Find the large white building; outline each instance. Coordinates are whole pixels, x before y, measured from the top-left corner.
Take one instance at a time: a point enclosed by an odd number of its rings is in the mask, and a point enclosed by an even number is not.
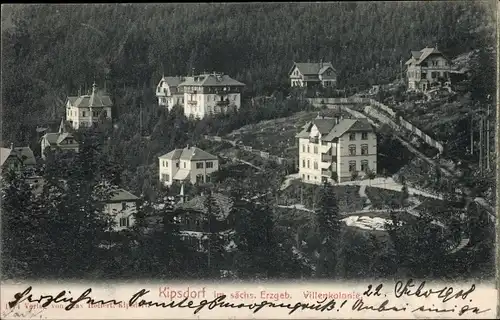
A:
[[[184,95],[184,112],[187,117],[192,116],[200,119],[211,114],[216,114],[239,109],[241,105],[241,95],[244,84],[224,74],[214,72],[188,77],[181,83],[178,86]]]
[[[66,105],[66,115],[67,121],[71,124],[74,129],[78,129],[81,127],[90,127],[96,125],[101,117],[111,119],[112,102],[110,97],[102,92],[98,91],[96,83],[94,83],[92,89],[91,95],[73,96],[68,97]]]
[[[324,181],[335,182],[351,180],[355,171],[361,176],[369,170],[376,172],[377,168],[377,140],[373,127],[364,119],[347,119],[318,117],[304,126],[302,131],[297,135],[299,146],[299,174],[302,181],[308,183],[319,184]]]
[[[218,157],[208,153],[196,147],[189,147],[189,146],[183,149],[176,149],[166,154],[159,157],[159,179],[167,186],[172,185],[174,181],[189,181],[194,184],[197,183],[207,183],[211,182],[211,174],[219,169],[219,162]]]
[[[185,77],[178,76],[174,77],[167,77],[163,76],[158,85],[157,84],[156,95],[158,99],[158,104],[161,106],[166,106],[170,111],[175,105],[184,106],[184,95],[179,85],[181,82],[185,81]]]
[[[446,57],[436,48],[427,48],[427,47],[419,51],[411,51],[411,56],[405,64],[407,67],[408,90],[414,90],[425,91],[431,88],[431,86],[449,81],[450,73],[452,70],[451,61]]]

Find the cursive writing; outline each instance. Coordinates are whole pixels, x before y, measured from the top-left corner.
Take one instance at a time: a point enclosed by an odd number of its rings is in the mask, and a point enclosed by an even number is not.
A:
[[[365,304],[362,299],[358,299],[352,306],[352,310],[357,311],[369,310],[381,312],[390,311],[398,312],[402,311],[406,311],[406,307],[399,308],[392,306],[388,307],[386,306],[390,303],[389,302],[388,300],[383,301],[380,305],[376,307],[374,306],[368,306],[370,305],[365,306]]]
[[[33,309],[35,308],[30,308],[26,311],[22,312],[14,311],[13,307],[12,309],[2,313],[2,318],[7,318],[7,316],[14,318],[28,319],[32,319],[36,317],[39,319],[42,319],[41,313],[46,309],[42,308],[38,310]]]
[[[88,296],[92,291],[91,287],[86,290],[76,299],[69,297],[65,297],[66,291],[64,290],[62,291],[54,297],[53,295],[41,295],[38,299],[34,299],[31,293],[32,288],[30,285],[25,291],[14,294],[14,300],[8,303],[9,307],[12,308],[24,301],[41,303],[41,305],[44,309],[53,303],[67,303],[65,310],[68,311],[74,308],[77,303],[85,301],[87,304],[94,305],[99,304],[103,305],[110,304],[119,305],[120,303],[115,300],[111,300],[107,301],[100,300],[96,301]],[[68,292],[70,295],[71,293],[69,290]]]
[[[424,289],[426,283],[425,281],[421,282],[419,286],[414,291],[415,285],[412,279],[409,279],[404,286],[402,281],[397,281],[394,288],[395,297],[399,298],[403,296],[403,295],[408,296],[424,297],[427,298],[432,295],[436,295],[442,302],[446,302],[452,299],[461,299],[465,300],[469,294],[475,290],[475,286],[473,283],[468,291],[461,290],[455,293],[453,287],[448,287],[446,286],[437,290],[431,289]]]

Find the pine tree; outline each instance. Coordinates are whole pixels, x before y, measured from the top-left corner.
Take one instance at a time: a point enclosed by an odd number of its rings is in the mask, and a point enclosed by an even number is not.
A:
[[[340,249],[338,245],[341,228],[339,210],[335,196],[335,192],[332,185],[326,181],[322,186],[320,190],[316,213],[316,221],[321,241],[321,250],[318,271],[318,276],[323,276],[330,277],[334,276],[336,272],[341,270],[335,270],[336,264],[338,264],[339,251]]]

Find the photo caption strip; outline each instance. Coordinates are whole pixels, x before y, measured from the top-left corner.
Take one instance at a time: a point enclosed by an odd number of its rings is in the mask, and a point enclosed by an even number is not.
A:
[[[497,291],[494,284],[481,284],[469,282],[449,284],[408,279],[394,282],[355,284],[320,284],[316,283],[264,284],[189,284],[167,283],[123,285],[117,283],[112,285],[115,290],[109,290],[109,286],[102,284],[89,285],[73,284],[58,285],[54,284],[3,284],[1,290],[1,319],[140,319],[235,319],[364,318],[495,318],[497,307]]]

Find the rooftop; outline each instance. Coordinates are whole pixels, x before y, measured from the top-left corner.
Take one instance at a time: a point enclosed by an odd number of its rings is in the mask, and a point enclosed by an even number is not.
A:
[[[112,102],[110,97],[104,92],[97,89],[97,86],[94,82],[92,92],[90,95],[72,96],[68,96],[68,100],[71,106],[78,108],[97,107],[108,107],[112,106]]]
[[[172,151],[159,157],[160,159],[177,160],[179,159],[184,160],[194,161],[209,160],[218,160],[218,157],[196,147],[187,147],[183,149],[175,149]]]
[[[12,148],[1,148],[0,155],[0,165],[3,165],[9,156],[14,155],[12,156],[16,156],[26,165],[36,165],[36,160],[33,152],[30,147],[16,147]]]
[[[115,189],[112,194],[109,200],[110,201],[116,202],[125,201],[134,201],[139,200],[139,197],[138,197],[127,191],[123,189]]]
[[[373,131],[373,128],[370,124],[366,119],[340,119],[338,124],[336,124],[336,119],[332,118],[322,118],[320,119],[315,119],[306,124],[303,128],[301,132],[296,135],[296,138],[308,138],[312,127],[314,125],[317,127],[322,137],[321,140],[326,141],[332,141],[336,138],[340,137],[344,134],[348,132],[362,132]]]
[[[296,67],[297,67],[302,74],[305,75],[318,75],[322,73],[328,69],[328,68],[332,68],[335,72],[335,68],[334,68],[332,63],[330,62],[324,62],[306,63],[302,63],[294,62],[294,65],[290,71],[290,74],[295,66]]]
[[[436,47],[432,47],[432,48],[427,47],[419,51],[411,51],[411,58],[405,63],[406,65],[411,64],[419,65],[422,62],[430,56],[433,55],[443,55]]]
[[[186,77],[184,82],[180,83],[179,86],[244,86],[246,85],[234,79],[229,76],[213,72],[215,73],[208,73],[190,77]]]
[[[219,210],[215,210],[214,214],[219,221],[226,219],[231,211],[232,207],[232,202],[230,198],[220,193],[214,193],[212,196],[218,209]],[[207,195],[200,195],[184,203],[179,204],[177,208],[198,211],[207,214],[207,209],[206,205]]]

